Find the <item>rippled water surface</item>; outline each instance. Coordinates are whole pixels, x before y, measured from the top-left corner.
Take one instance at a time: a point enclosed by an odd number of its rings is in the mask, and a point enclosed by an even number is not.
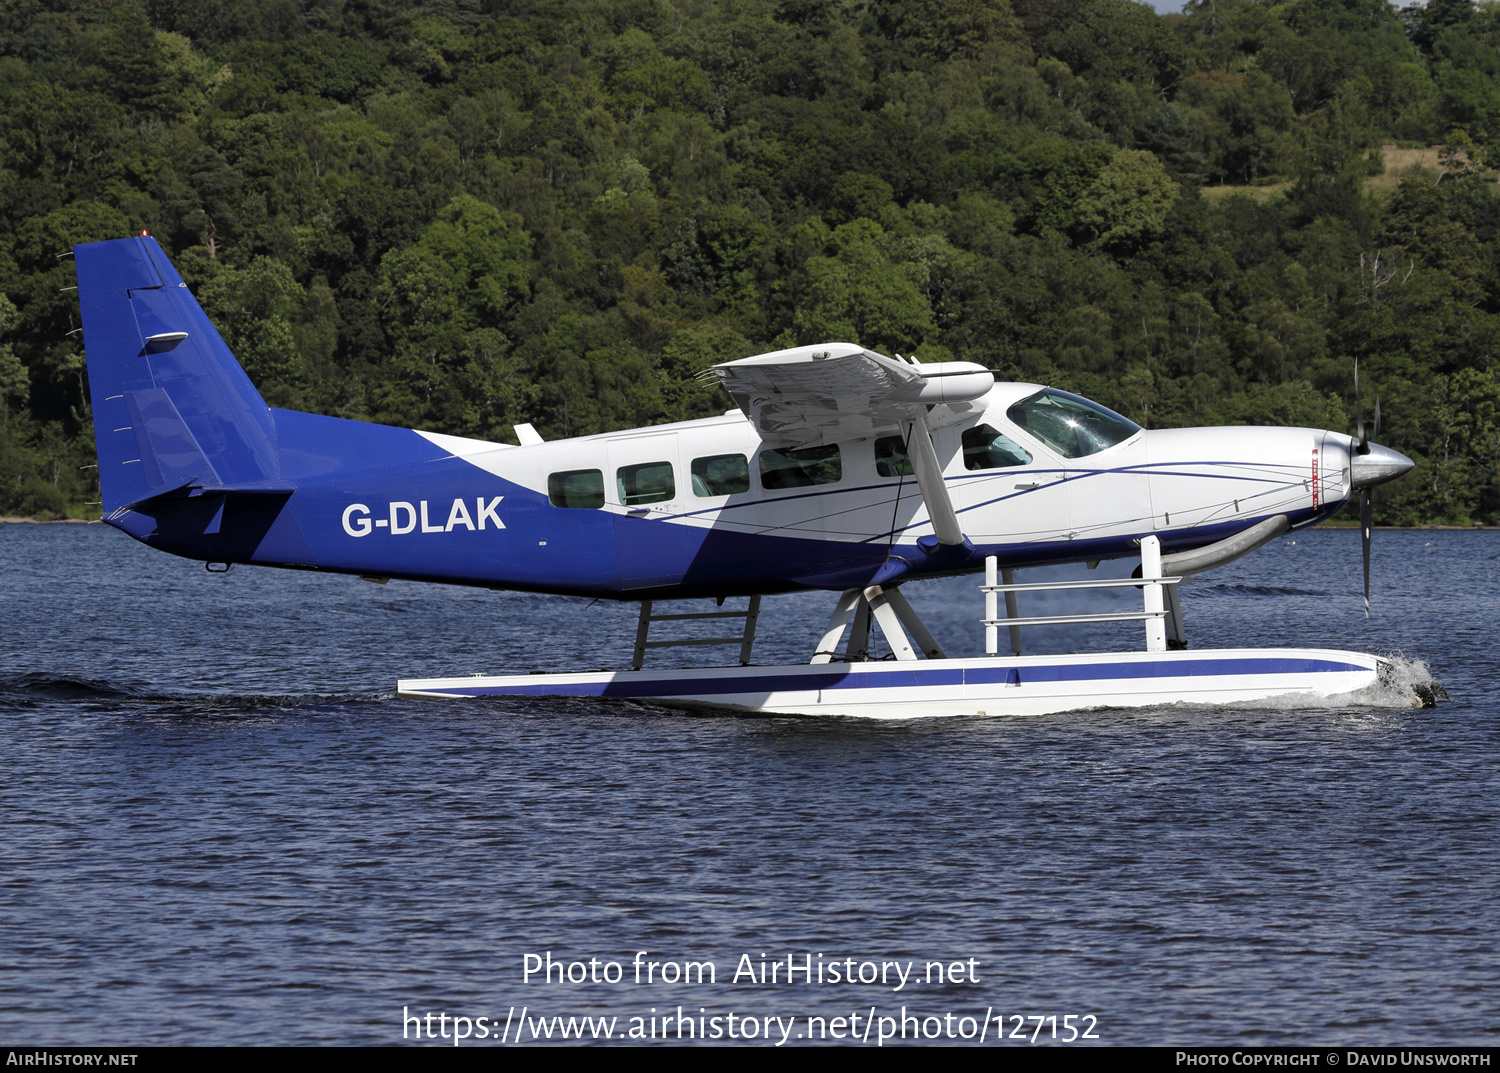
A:
[[[24,1044],[391,1043],[403,1039],[402,1011],[493,1018],[582,1014],[648,1018],[681,1006],[692,1016],[878,1016],[1093,1015],[1105,1043],[1496,1043],[1500,899],[1496,699],[1500,532],[1377,532],[1373,618],[1361,612],[1355,531],[1302,532],[1183,588],[1192,645],[1345,646],[1424,662],[1452,696],[1433,710],[1336,705],[1094,712],[1045,717],[874,722],[685,714],[648,705],[571,700],[411,701],[393,697],[397,677],[616,666],[628,659],[633,607],[243,568],[221,576],[144,548],[105,526],[0,525],[0,937],[0,1039]],[[744,954],[769,961],[973,962],[978,981],[875,984],[732,980]],[[825,593],[768,600],[757,661],[805,660],[832,601]],[[908,587],[950,653],[982,648],[974,578]],[[524,955],[549,951],[556,960],[620,962],[620,983],[523,981]],[[636,951],[662,962],[712,961],[715,983],[633,983]],[[1035,651],[1136,646],[1139,627],[1099,627],[1096,635],[1031,632]],[[1026,605],[1023,614],[1076,605],[1058,597]]]

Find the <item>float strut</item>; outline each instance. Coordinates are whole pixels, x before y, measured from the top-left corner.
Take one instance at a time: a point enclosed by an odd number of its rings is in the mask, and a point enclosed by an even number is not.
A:
[[[642,599],[631,665],[633,670],[641,670],[647,650],[653,648],[706,645],[710,646],[739,645],[739,661],[742,666],[749,666],[758,620],[760,601],[759,595],[748,597],[748,607],[743,611],[722,611],[658,614],[654,612],[654,602],[649,599]],[[704,620],[743,619],[743,628],[740,636],[689,637],[652,641],[648,640],[651,622]],[[722,607],[724,597],[719,597],[718,606]]]
[[[864,662],[869,660],[869,634],[871,622],[871,613],[869,604],[861,595],[854,612],[847,650],[847,662]]]
[[[1008,627],[1011,646],[1014,655],[1020,656],[1022,652],[1021,629],[1020,625],[1012,625]],[[1006,616],[1010,619],[1019,618],[1016,592],[1008,591],[1004,594],[1006,609]],[[1014,584],[1014,569],[1006,568],[1001,571],[1003,582],[1006,586]]]
[[[640,670],[643,664],[652,615],[653,600],[642,600],[639,615],[637,632],[632,655],[632,670]]]
[[[985,562],[985,584],[984,599],[985,603],[984,616],[987,623],[985,627],[985,650],[988,655],[998,655],[998,626],[989,624],[998,618],[998,593],[992,590],[998,584],[997,571],[997,557],[987,556]]]
[[[751,662],[751,656],[757,628],[761,597],[756,595],[749,598],[749,603],[746,613],[744,630],[741,643],[740,662],[742,666],[749,666]]]
[[[849,616],[861,599],[861,589],[851,588],[841,593],[835,605],[824,634],[818,644],[810,663],[815,664],[829,663],[837,652],[837,646],[847,624]]]
[[[917,658],[904,631],[892,597],[897,595],[894,590],[888,593],[878,584],[864,590],[863,597],[868,601],[873,618],[883,634],[897,661],[911,661]]]
[[[1179,585],[1167,586],[1166,596],[1167,610],[1167,647],[1172,650],[1186,650],[1188,646],[1185,633]]]
[[[1010,568],[998,569],[996,556],[988,556],[986,560],[985,587],[984,593],[985,605],[985,620],[986,654],[998,655],[998,605],[999,593],[995,590],[1002,581],[1005,586],[1014,585],[1014,571]],[[1011,648],[1015,656],[1022,655],[1021,631],[1019,625],[1012,625],[1008,627]],[[1016,593],[1007,590],[1004,594],[1007,619],[1019,618]]]
[[[852,611],[854,615],[847,650],[843,657],[846,662],[863,662],[869,660],[869,636],[872,620],[880,630],[897,660],[914,660],[918,658],[907,635],[907,629],[915,636],[922,654],[931,659],[945,658],[942,649],[905,597],[895,588],[886,589],[877,585],[863,590],[855,589],[844,590],[836,603],[825,632],[811,661],[815,664],[827,663],[839,655],[837,648]]]
[[[915,638],[924,655],[929,659],[941,659],[946,658],[938,643],[899,589],[893,587],[885,591],[884,595],[894,609],[900,621]]]

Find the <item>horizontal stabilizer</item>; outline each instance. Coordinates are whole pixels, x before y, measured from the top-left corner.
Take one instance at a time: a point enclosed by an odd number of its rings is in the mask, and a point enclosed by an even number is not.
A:
[[[137,511],[150,514],[153,503],[162,500],[204,497],[217,497],[221,502],[225,496],[241,497],[259,497],[262,503],[273,499],[285,499],[296,491],[296,484],[286,481],[268,481],[257,484],[241,485],[203,484],[194,479],[174,486],[168,486],[122,506],[112,513],[116,514],[126,511]]]

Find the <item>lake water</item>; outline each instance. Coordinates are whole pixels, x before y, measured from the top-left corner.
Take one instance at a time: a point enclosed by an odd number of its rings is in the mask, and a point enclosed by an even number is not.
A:
[[[578,1030],[796,1042],[905,1033],[1016,1046],[1016,1018],[1043,1043],[1088,1031],[1108,1044],[1495,1044],[1500,1026],[1496,702],[1499,532],[1377,532],[1372,618],[1362,615],[1356,531],[1300,532],[1183,588],[1192,645],[1317,645],[1396,654],[1431,671],[1451,697],[1433,710],[1294,704],[899,722],[751,717],[579,700],[408,701],[393,696],[397,677],[614,666],[628,662],[634,607],[237,567],[224,576],[150,550],[103,526],[0,525],[0,1039],[23,1045],[386,1044],[459,1027],[469,1048],[525,1043],[570,1016],[604,1018]],[[980,599],[972,577],[906,589],[952,655],[981,652]],[[830,593],[768,599],[756,661],[805,661],[832,603]],[[1105,626],[1086,633],[1028,631],[1034,651],[1139,646],[1139,626]],[[1057,596],[1023,606],[1023,614],[1076,605]]]

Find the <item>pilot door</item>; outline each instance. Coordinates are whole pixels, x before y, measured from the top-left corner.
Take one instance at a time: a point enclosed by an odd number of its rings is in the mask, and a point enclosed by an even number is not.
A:
[[[1076,543],[1148,532],[1153,528],[1153,501],[1151,479],[1147,465],[1147,436],[1137,434],[1134,438],[1103,451],[1069,463],[1067,484],[1070,516],[1070,540]]]

